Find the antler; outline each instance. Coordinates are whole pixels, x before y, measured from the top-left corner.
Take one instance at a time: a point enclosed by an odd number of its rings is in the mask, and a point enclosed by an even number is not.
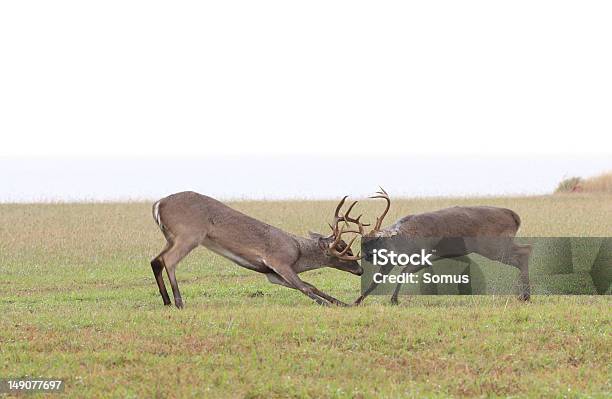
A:
[[[332,230],[332,235],[329,237],[334,239],[329,245],[329,252],[335,256],[342,260],[357,260],[361,259],[360,254],[356,255],[347,255],[347,253],[350,249],[357,236],[353,237],[349,244],[342,250],[338,250],[337,247],[342,239],[342,235],[346,233],[351,233],[358,234],[363,236],[365,234],[364,230],[364,226],[369,226],[369,224],[365,224],[360,221],[361,215],[356,218],[349,216],[351,211],[358,202],[359,201],[354,201],[349,207],[347,211],[343,216],[339,213],[348,196],[344,196],[337,206],[334,215],[334,225],[329,225]],[[347,230],[344,228],[348,227],[348,223],[355,223],[359,230]],[[339,229],[339,223],[344,221],[344,226]]]
[[[353,233],[362,234],[358,231],[350,230],[345,230],[345,226],[343,226],[340,231],[334,232],[335,238],[333,242],[329,246],[329,252],[333,255],[342,260],[361,260],[361,254],[359,253],[356,255],[347,255],[347,253],[358,236],[356,234],[342,251],[338,251],[336,248],[338,244],[341,240],[342,234],[349,233]]]
[[[381,191],[376,192],[377,195],[368,198],[376,199],[377,198],[385,199],[387,203],[386,206],[385,210],[382,212],[381,216],[376,219],[376,222],[374,227],[370,233],[376,232],[380,231],[383,220],[390,208],[390,199],[386,191],[381,187],[380,188]]]

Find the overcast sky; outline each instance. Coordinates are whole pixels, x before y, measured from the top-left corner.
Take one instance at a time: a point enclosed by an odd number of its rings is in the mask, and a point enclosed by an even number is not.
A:
[[[595,173],[612,167],[612,1],[427,1],[419,2],[395,1],[276,1],[167,2],[123,1],[5,1],[0,3],[0,152],[5,182],[11,173],[12,187],[0,189],[0,198],[122,197],[159,194],[145,180],[154,181],[163,160],[196,161],[203,165],[217,164],[212,170],[175,166],[177,180],[197,187],[201,174],[216,173],[212,184],[231,184],[239,170],[253,168],[253,158],[279,173],[259,173],[258,187],[271,197],[282,196],[281,183],[288,170],[307,171],[308,161],[316,159],[320,169],[334,176],[336,154],[360,162],[353,167],[372,168],[388,157],[410,161],[426,158],[450,169],[462,164],[470,174],[487,164],[469,168],[470,159],[532,159],[573,160],[574,166],[545,174],[546,185],[565,173]],[[92,168],[101,181],[119,179],[113,160],[150,162],[117,192],[91,190],[86,178],[77,179],[75,168]],[[64,164],[52,160],[71,160],[68,169],[53,176],[71,191],[36,188],[37,182]],[[238,196],[250,196],[253,190],[235,186],[230,190],[214,186],[212,192],[232,192]],[[486,173],[478,178],[483,194],[496,177]],[[330,187],[313,183],[302,195],[313,196]],[[510,191],[518,191],[525,175],[517,174]],[[461,193],[441,183],[434,192]],[[288,167],[287,157],[299,160],[299,166]],[[393,184],[400,187],[406,177],[398,175]],[[32,160],[29,173],[24,170],[24,160]],[[432,175],[431,168],[423,167],[420,173]]]

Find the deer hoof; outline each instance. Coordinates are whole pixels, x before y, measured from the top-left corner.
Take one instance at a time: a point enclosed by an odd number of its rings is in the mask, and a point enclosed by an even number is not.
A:
[[[361,305],[361,304],[364,299],[364,298],[365,297],[361,296],[359,297],[354,301],[352,305],[354,306],[358,306]]]

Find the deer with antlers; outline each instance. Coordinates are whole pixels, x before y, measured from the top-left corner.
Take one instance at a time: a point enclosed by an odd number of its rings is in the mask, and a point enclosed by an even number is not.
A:
[[[514,238],[520,226],[520,218],[513,210],[503,208],[486,206],[458,206],[420,214],[405,216],[386,228],[382,228],[382,223],[390,208],[391,200],[383,188],[372,197],[386,200],[386,207],[369,233],[363,235],[365,248],[375,240],[380,238],[401,237],[405,243],[411,240],[425,246],[425,250],[435,252],[435,258],[451,258],[460,257],[473,253],[479,254],[489,259],[519,268],[519,298],[525,301],[530,299],[528,260],[531,253],[531,246],[514,244]],[[358,305],[379,285],[373,282],[353,304]],[[416,273],[426,265],[407,265],[401,273]],[[397,304],[401,284],[397,284],[391,299],[392,304]],[[381,267],[382,274],[388,274],[394,266]]]
[[[172,290],[176,307],[183,308],[183,303],[175,273],[178,264],[190,251],[201,245],[245,268],[264,274],[270,282],[298,290],[319,304],[324,305],[331,304],[345,306],[347,305],[297,277],[303,272],[328,266],[360,276],[364,272],[357,260],[361,257],[352,253],[351,246],[357,236],[353,237],[348,246],[342,238],[343,234],[364,232],[360,217],[352,218],[349,214],[357,202],[352,203],[345,214],[339,214],[347,197],[342,198],[336,208],[330,237],[311,232],[308,238],[296,236],[248,216],[210,197],[193,192],[181,192],[162,199],[153,205],[153,217],[167,240],[165,248],[150,262],[164,305],[172,305],[161,273],[165,268]],[[357,224],[358,230],[349,229],[349,223]]]

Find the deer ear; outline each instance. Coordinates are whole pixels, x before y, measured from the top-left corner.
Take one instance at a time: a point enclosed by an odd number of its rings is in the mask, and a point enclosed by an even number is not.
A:
[[[329,244],[328,237],[323,236],[322,234],[310,231],[309,230],[309,235],[311,239],[317,240],[317,243],[319,247],[322,251],[328,251],[329,249]]]
[[[320,234],[315,232],[309,231],[308,234],[309,232],[309,237],[313,239],[318,239],[324,237]]]

